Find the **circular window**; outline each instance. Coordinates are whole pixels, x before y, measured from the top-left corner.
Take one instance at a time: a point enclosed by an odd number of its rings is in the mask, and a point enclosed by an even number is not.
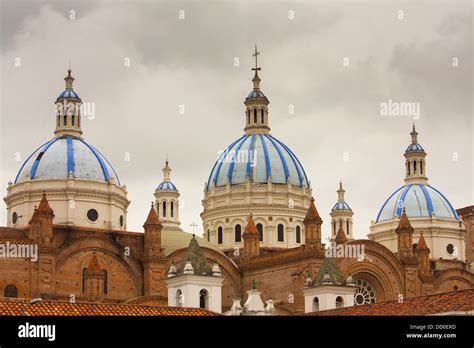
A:
[[[93,222],[97,221],[98,217],[98,213],[97,210],[93,209],[89,209],[87,212],[87,218],[92,222]]]
[[[16,224],[18,220],[18,216],[16,212],[13,212],[12,217],[12,223],[15,224]]]
[[[124,218],[122,214],[119,219],[120,225],[122,228],[124,224]]]
[[[446,249],[448,253],[448,254],[452,255],[454,252],[455,248],[454,248],[453,244],[448,244],[446,248]]]
[[[357,288],[354,295],[354,299],[355,305],[360,305],[374,303],[376,302],[376,299],[375,292],[372,285],[366,281],[364,280],[358,279],[357,278],[356,283]]]

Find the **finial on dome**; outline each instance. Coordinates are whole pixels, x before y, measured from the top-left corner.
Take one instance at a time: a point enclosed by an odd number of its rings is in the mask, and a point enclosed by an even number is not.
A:
[[[71,70],[69,67],[67,77],[65,77],[66,85],[66,89],[72,90],[73,88],[73,83],[75,79],[74,79],[71,74]]]
[[[254,86],[254,90],[258,90],[260,89],[259,84],[261,80],[258,75],[258,71],[262,69],[259,67],[258,66],[258,55],[261,53],[257,50],[257,46],[255,44],[255,51],[253,55],[255,58],[255,68],[253,68],[251,69],[255,71],[255,75],[253,79],[252,79]]]
[[[416,130],[415,125],[415,121],[413,121],[413,123],[412,132],[410,133],[412,138],[412,143],[415,144],[417,143],[417,138],[418,132]]]
[[[165,167],[161,170],[163,170],[163,181],[170,181],[170,174],[172,170],[169,166],[168,157],[169,156],[166,156]]]
[[[337,190],[338,196],[338,201],[340,202],[344,202],[345,200],[344,196],[345,190],[343,189],[342,180],[340,182],[339,189]]]

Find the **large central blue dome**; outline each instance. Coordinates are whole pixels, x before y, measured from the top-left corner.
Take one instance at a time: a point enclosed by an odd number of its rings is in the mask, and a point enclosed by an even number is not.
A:
[[[219,157],[212,169],[207,182],[206,189],[208,190],[212,187],[224,186],[228,183],[233,184],[242,184],[246,182],[248,177],[252,182],[261,183],[268,182],[271,177],[272,183],[284,184],[291,183],[292,185],[309,188],[309,181],[303,168],[299,160],[287,146],[274,137],[268,134],[255,134],[251,135],[245,135],[233,142]]]
[[[67,179],[71,172],[75,178],[88,180],[103,181],[107,182],[110,178],[114,178],[119,186],[121,184],[115,171],[105,157],[96,149],[87,143],[81,138],[66,136],[68,137],[55,138],[42,145],[29,156],[22,166],[15,180],[15,183],[26,181],[29,175],[31,180],[52,179]]]

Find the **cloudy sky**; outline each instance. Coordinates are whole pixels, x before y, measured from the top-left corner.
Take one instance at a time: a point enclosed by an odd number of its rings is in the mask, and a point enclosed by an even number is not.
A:
[[[181,226],[190,232],[192,222],[199,223],[204,184],[218,153],[242,134],[244,125],[244,98],[251,89],[252,52],[255,44],[260,48],[261,86],[270,101],[270,123],[272,134],[287,144],[298,156],[311,180],[318,209],[325,221],[323,233],[329,235],[329,212],[337,197],[338,181],[343,179],[347,200],[354,211],[355,237],[366,238],[372,220],[387,197],[404,182],[404,151],[409,142],[413,115],[397,116],[382,115],[380,104],[390,101],[420,103],[420,116],[416,121],[420,142],[427,152],[427,171],[431,184],[443,192],[457,208],[473,204],[472,39],[472,4],[468,2],[365,2],[205,1],[16,1],[1,0],[0,181],[2,196],[6,194],[7,182],[13,179],[26,156],[53,135],[55,125],[53,103],[62,90],[69,60],[75,77],[75,88],[84,102],[95,104],[95,118],[83,120],[84,138],[99,149],[112,163],[129,192],[129,230],[141,231],[155,189],[162,179],[162,169],[167,153],[173,170],[172,179],[181,191]],[[1,209],[0,225],[6,225],[5,209]]]

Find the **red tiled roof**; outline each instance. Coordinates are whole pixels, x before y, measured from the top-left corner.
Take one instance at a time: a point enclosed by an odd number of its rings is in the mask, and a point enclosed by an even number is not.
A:
[[[74,303],[59,301],[42,301],[32,304],[26,299],[24,304],[22,299],[14,299],[8,300],[4,299],[0,301],[0,316],[216,316],[220,314],[211,311],[199,308],[177,307],[152,306],[138,305],[114,304],[86,303]]]
[[[318,312],[308,313],[305,315],[328,316],[417,316],[430,315],[440,313],[461,312],[474,311],[474,289],[468,289],[466,290],[461,290],[406,299],[401,303],[397,301],[390,301],[372,304],[348,307],[322,311]]]

